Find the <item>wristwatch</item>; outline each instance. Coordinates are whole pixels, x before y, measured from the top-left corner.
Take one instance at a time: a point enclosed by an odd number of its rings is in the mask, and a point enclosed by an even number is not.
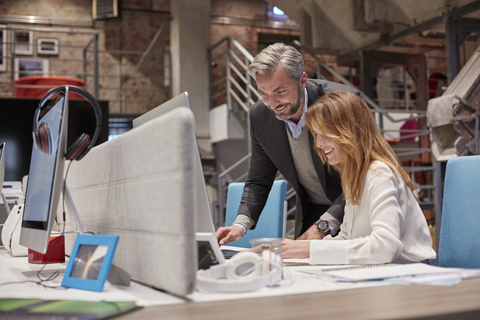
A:
[[[329,225],[327,221],[323,219],[320,219],[315,223],[317,231],[325,233],[326,235],[330,234],[330,229]]]

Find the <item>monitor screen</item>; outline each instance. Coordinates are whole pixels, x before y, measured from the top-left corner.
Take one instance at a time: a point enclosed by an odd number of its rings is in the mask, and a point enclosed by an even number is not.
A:
[[[20,239],[20,244],[33,250],[43,254],[47,251],[50,235],[54,222],[58,204],[62,192],[64,172],[66,134],[67,132],[67,125],[64,119],[68,119],[68,100],[61,92],[55,99],[51,100],[47,106],[43,108],[36,125],[37,128],[40,123],[44,123],[49,126],[52,139],[51,154],[47,154],[39,149],[33,144],[30,167],[25,197],[24,211]]]

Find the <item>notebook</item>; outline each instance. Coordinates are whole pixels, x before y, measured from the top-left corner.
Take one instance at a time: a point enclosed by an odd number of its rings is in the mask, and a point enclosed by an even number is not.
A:
[[[119,315],[139,308],[134,301],[90,301],[68,300],[53,300],[31,299],[14,299],[0,298],[0,319],[68,319],[83,320],[104,319]]]
[[[429,265],[422,263],[412,263],[410,264],[380,264],[356,266],[349,266],[334,268],[322,269],[320,272],[334,277],[336,280],[353,282],[391,279],[395,278],[415,276],[422,276],[454,274],[459,276],[461,278],[472,276],[480,276],[480,270],[474,270],[474,272],[469,272],[473,270],[454,268],[446,268]]]

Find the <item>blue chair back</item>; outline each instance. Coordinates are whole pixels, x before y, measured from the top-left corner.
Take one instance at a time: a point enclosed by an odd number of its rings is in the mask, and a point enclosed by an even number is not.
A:
[[[285,236],[286,220],[286,206],[287,182],[284,180],[275,180],[269,195],[265,206],[254,230],[248,230],[246,234],[239,240],[228,244],[230,246],[249,248],[251,247],[250,240],[260,238],[282,238]],[[236,218],[244,186],[243,182],[229,183],[227,193],[226,210],[225,225],[228,226],[232,224]]]
[[[480,268],[480,156],[462,156],[448,160],[445,174],[443,204],[438,253],[440,266],[445,267]]]

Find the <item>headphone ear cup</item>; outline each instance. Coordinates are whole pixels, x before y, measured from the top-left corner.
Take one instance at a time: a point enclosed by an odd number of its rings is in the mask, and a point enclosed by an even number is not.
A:
[[[47,154],[52,154],[53,151],[52,138],[50,130],[48,124],[42,122],[38,127],[38,129],[34,129],[33,133],[33,137],[34,143],[37,148],[38,149]]]
[[[230,280],[244,279],[251,279],[255,277],[261,276],[263,272],[263,265],[262,258],[256,253],[248,251],[244,251],[236,254],[231,258],[227,261],[226,272],[226,278]]]
[[[68,149],[64,157],[68,160],[79,160],[83,158],[86,154],[88,152],[85,152],[87,149],[90,143],[90,137],[88,134],[82,133]]]

